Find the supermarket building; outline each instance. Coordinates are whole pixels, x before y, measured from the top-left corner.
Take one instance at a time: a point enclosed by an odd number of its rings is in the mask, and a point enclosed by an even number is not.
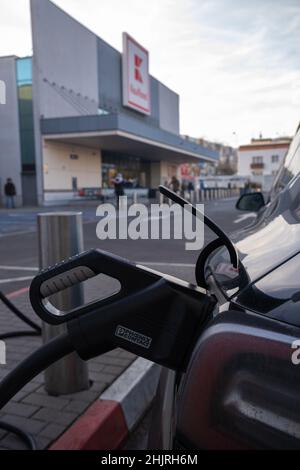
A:
[[[6,178],[12,178],[16,186],[18,205],[30,206],[37,204],[41,205],[73,199],[81,188],[111,188],[113,176],[121,172],[128,184],[141,190],[155,189],[162,183],[179,174],[179,166],[183,163],[215,162],[218,158],[218,153],[180,137],[179,99],[178,95],[149,74],[149,53],[128,34],[123,34],[123,53],[119,52],[48,0],[31,0],[33,57],[19,58],[13,56],[0,58],[0,82],[5,84],[5,104],[0,104],[0,193],[2,197]]]

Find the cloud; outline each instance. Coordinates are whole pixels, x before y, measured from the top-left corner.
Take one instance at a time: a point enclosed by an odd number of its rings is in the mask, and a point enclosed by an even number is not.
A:
[[[233,133],[237,133],[240,144],[259,134],[274,136],[279,133],[290,134],[294,132],[300,118],[300,92],[300,63],[298,47],[300,40],[300,0],[253,0],[249,2],[238,0],[154,0],[148,3],[137,0],[55,0],[56,4],[67,11],[101,37],[118,49],[122,48],[122,31],[128,31],[151,52],[151,73],[181,95],[181,129],[183,133],[225,141],[234,144],[238,143]],[[28,0],[18,0],[18,6],[10,0],[1,0],[0,53],[29,54],[31,49]]]

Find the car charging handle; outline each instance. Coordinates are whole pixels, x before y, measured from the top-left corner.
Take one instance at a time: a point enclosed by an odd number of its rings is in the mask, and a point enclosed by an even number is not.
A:
[[[195,344],[210,318],[216,301],[203,289],[172,277],[135,264],[116,256],[100,250],[92,250],[69,259],[41,272],[32,282],[30,290],[30,298],[33,309],[44,322],[54,325],[66,323],[69,339],[74,349],[84,361],[119,347],[171,369],[179,371],[185,371]],[[121,286],[120,291],[107,298],[90,303],[66,312],[59,311],[50,302],[49,297],[99,275],[104,274],[118,280]]]

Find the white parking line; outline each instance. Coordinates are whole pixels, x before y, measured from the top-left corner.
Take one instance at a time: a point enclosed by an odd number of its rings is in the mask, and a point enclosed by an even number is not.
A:
[[[35,230],[25,230],[27,231],[12,232],[6,233],[2,233],[0,234],[0,238],[14,237],[15,236],[21,235],[34,234],[35,232]]]
[[[139,261],[134,262],[140,265],[163,267],[168,267],[189,268],[194,268],[196,264],[180,263],[159,262]],[[8,266],[0,265],[0,270],[11,271],[35,272],[39,272],[39,268],[35,267]],[[31,280],[33,279],[33,276],[26,276],[28,277],[23,277],[8,279],[0,280],[0,284],[4,284],[16,281],[17,282],[21,282]]]
[[[18,282],[31,281],[33,278],[33,276],[29,276],[31,277],[23,277],[7,279],[0,280],[0,285],[5,284],[13,283],[14,282]]]
[[[11,266],[6,266],[0,265],[0,270],[13,271],[28,271],[30,272],[35,271],[39,271],[39,269],[35,267],[29,267]]]

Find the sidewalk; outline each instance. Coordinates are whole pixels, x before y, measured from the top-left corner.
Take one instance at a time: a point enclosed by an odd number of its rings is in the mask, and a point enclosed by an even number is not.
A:
[[[32,434],[36,438],[39,449],[45,449],[69,428],[100,395],[109,386],[130,366],[135,359],[134,355],[122,350],[116,350],[89,361],[89,375],[93,385],[88,391],[57,397],[48,396],[44,389],[43,382],[43,374],[39,375],[14,397],[0,413],[0,420],[13,424]],[[0,366],[0,380],[4,376],[41,345],[42,341],[39,337],[24,337],[6,341],[7,351],[7,366]],[[27,330],[27,326],[21,323],[4,305],[0,303],[0,329],[1,333],[17,330]],[[17,450],[25,449],[23,443],[17,438],[0,430],[0,450],[12,449]],[[32,310],[28,298],[28,293],[24,292],[13,301],[21,311],[37,322],[37,318]]]

